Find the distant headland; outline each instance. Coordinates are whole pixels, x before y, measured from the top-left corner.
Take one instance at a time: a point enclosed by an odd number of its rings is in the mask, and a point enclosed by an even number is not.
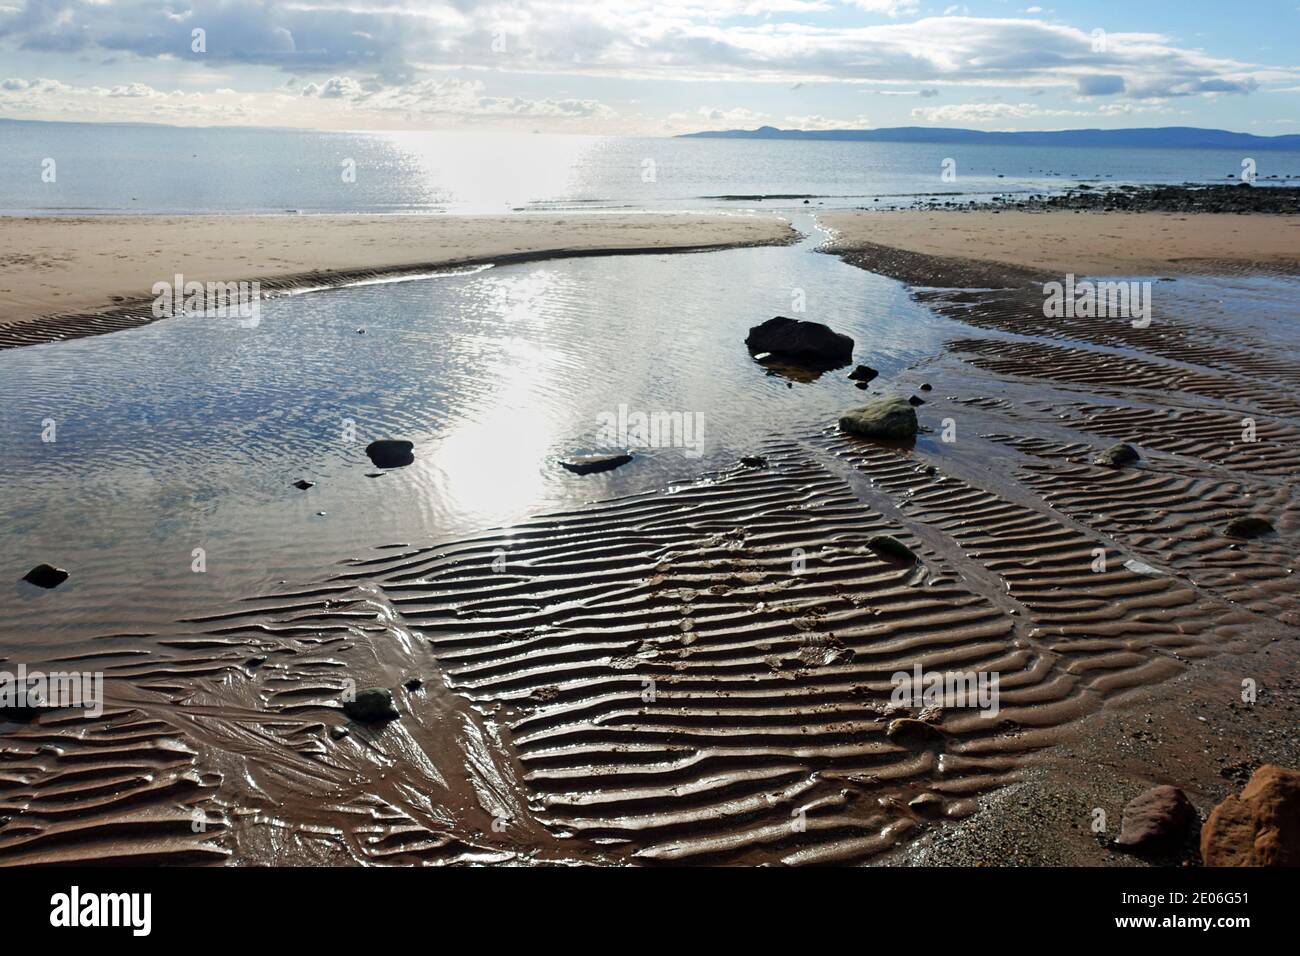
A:
[[[812,130],[786,129],[765,126],[750,130],[720,130],[682,134],[679,138],[773,139],[912,143],[954,145],[1017,145],[1059,147],[1153,148],[1300,150],[1300,134],[1264,136],[1222,130],[1187,127],[1112,129],[1083,129],[1052,131],[987,131],[956,128],[906,127],[855,130],[849,129]]]

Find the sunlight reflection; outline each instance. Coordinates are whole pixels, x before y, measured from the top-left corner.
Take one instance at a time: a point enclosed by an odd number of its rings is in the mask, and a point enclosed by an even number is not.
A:
[[[444,475],[445,505],[486,517],[495,522],[526,513],[544,495],[544,470],[554,437],[555,423],[539,396],[545,393],[547,369],[555,364],[546,351],[518,338],[505,342],[501,364],[485,373],[502,384],[490,397],[490,406],[456,426],[438,448],[437,463]]]
[[[415,168],[411,172],[426,181],[429,200],[445,204],[456,213],[499,213],[537,201],[586,197],[587,155],[601,149],[605,138],[593,136],[553,136],[499,133],[395,132],[384,134]]]

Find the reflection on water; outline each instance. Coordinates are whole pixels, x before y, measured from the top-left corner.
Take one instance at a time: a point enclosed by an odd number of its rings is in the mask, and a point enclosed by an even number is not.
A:
[[[771,434],[798,434],[821,428],[862,397],[840,370],[803,385],[764,372],[743,346],[749,326],[790,310],[798,289],[807,301],[807,318],[823,321],[857,339],[856,358],[882,370],[881,385],[906,365],[939,348],[947,328],[893,282],[845,265],[805,244],[795,247],[553,261],[408,282],[350,288],[267,301],[256,329],[194,316],[110,335],[0,353],[6,454],[0,462],[0,517],[6,528],[0,559],[12,582],[41,560],[69,569],[73,578],[58,591],[61,630],[111,621],[125,632],[174,607],[178,616],[290,581],[319,579],[323,567],[389,542],[428,542],[590,500],[644,491],[734,464]],[[681,447],[640,448],[633,463],[608,474],[576,476],[558,466],[558,457],[603,450],[599,423],[622,405],[634,412],[697,415],[705,422],[702,456]],[[390,436],[415,442],[416,464],[377,476],[363,450],[369,441]],[[9,593],[25,626],[43,629],[45,600],[24,585]],[[41,441],[42,421],[57,423],[57,441]],[[193,571],[195,548],[205,555],[206,572]],[[291,486],[300,477],[317,483],[305,493]]]
[[[554,444],[555,417],[544,412],[534,393],[548,393],[557,390],[552,353],[546,353],[525,340],[512,338],[503,343],[503,354],[495,366],[484,371],[486,375],[502,384],[485,407],[468,412],[465,420],[454,424],[433,450],[433,460],[441,470],[441,502],[446,509],[459,514],[496,515],[513,503],[535,502],[545,494],[542,466]]]

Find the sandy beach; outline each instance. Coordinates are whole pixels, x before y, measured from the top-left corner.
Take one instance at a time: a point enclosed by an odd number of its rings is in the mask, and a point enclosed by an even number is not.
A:
[[[226,282],[257,279],[268,285],[341,283],[374,274],[425,270],[451,266],[602,253],[704,249],[787,242],[793,235],[787,223],[771,215],[603,214],[599,215],[429,216],[173,216],[0,218],[0,327],[48,317],[111,310],[149,297],[153,282],[170,281],[177,271],[189,280]]]
[[[1158,276],[1174,274],[1273,269],[1287,271],[1300,270],[1300,218],[1292,216],[1215,214],[1059,212],[980,211],[970,212],[889,211],[829,212],[819,218],[836,236],[835,249],[849,249],[868,243],[930,256],[981,261],[1057,274]]]

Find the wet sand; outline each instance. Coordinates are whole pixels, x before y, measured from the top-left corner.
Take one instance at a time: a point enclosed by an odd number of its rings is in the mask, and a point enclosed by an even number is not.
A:
[[[648,213],[568,216],[167,216],[0,218],[0,348],[107,332],[148,322],[153,284],[182,274],[187,281],[260,281],[263,292],[332,285],[453,267],[596,254],[690,251],[789,242],[795,237],[787,221],[771,216]]]
[[[1124,801],[1156,782],[1184,786],[1203,814],[1264,760],[1296,766],[1297,557],[1300,378],[1274,338],[1239,323],[1231,308],[1157,307],[1149,329],[1118,321],[1045,319],[1033,272],[971,256],[962,261],[860,243],[845,260],[925,287],[914,294],[969,329],[931,359],[872,389],[920,396],[921,437],[906,447],[848,439],[834,428],[773,432],[762,467],[741,466],[669,489],[587,506],[463,538],[380,547],[310,586],[251,596],[222,614],[160,624],[153,634],[112,634],[59,658],[59,666],[105,670],[110,706],[99,720],[65,710],[8,731],[0,760],[0,862],[103,861],[318,863],[526,862],[649,863],[1131,863],[1108,847]],[[997,671],[1002,709],[994,720],[964,708],[928,711],[891,704],[891,674],[919,663],[925,670]],[[401,718],[379,728],[352,723],[338,709],[348,684],[392,688]],[[1245,512],[1267,516],[1279,533],[1250,542],[1223,536],[1225,521]],[[903,540],[922,560],[902,567],[865,547],[878,532]],[[1093,455],[1118,440],[1135,444],[1143,460],[1122,470],[1092,464]],[[919,739],[890,738],[889,721],[903,715],[926,720],[932,731]],[[1090,831],[1094,807],[1107,809],[1111,827],[1102,838]],[[1259,703],[1241,702],[1242,678],[1259,682]],[[1255,418],[1259,441],[1241,441],[1241,417]],[[845,408],[864,396],[845,381]]]

